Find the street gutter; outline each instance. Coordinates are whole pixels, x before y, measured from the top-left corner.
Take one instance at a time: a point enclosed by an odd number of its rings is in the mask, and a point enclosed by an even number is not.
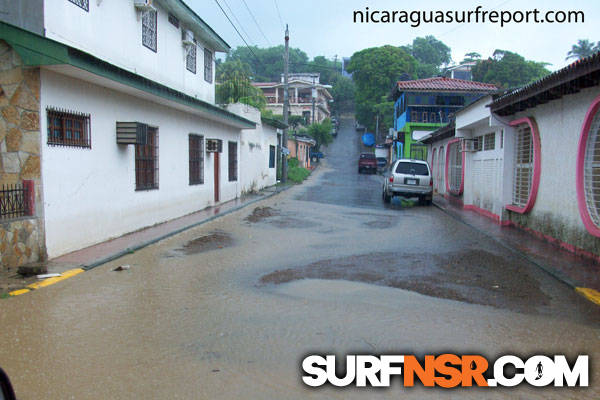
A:
[[[492,235],[481,229],[467,222],[454,213],[450,212],[445,208],[433,201],[433,205],[447,215],[497,243],[504,248],[536,266],[555,279],[573,289],[588,300],[600,306],[600,292],[594,289],[584,287],[582,283],[572,279],[559,271],[547,265],[541,263],[530,257],[525,253],[516,249],[511,246],[506,244]]]

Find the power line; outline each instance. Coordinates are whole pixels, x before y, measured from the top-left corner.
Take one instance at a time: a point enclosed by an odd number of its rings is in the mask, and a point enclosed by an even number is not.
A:
[[[246,36],[250,42],[253,42],[252,38],[250,36],[244,28],[243,26],[232,9],[229,5],[227,1],[228,0],[222,0],[229,11],[230,13],[233,17],[242,31]]]
[[[276,10],[279,17],[280,22],[283,29],[285,26],[283,25],[285,25],[282,18],[278,5],[277,0],[273,0],[275,5]]]
[[[260,64],[260,60],[256,55],[252,49],[248,44],[235,25],[231,20],[228,15],[220,4],[218,0],[214,0],[234,29],[240,37],[245,44],[248,49],[258,63]]]
[[[258,29],[268,44],[271,46],[271,43],[262,30],[250,8],[248,6],[245,0],[242,0],[245,6],[255,23]]]

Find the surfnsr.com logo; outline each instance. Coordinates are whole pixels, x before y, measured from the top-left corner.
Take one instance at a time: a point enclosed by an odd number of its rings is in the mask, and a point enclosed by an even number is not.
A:
[[[302,362],[303,375],[302,379],[307,386],[318,387],[327,384],[339,387],[351,386],[362,387],[389,387],[392,376],[401,376],[404,387],[413,387],[417,381],[426,387],[454,388],[459,386],[466,387],[512,387],[525,383],[535,387],[556,386],[587,387],[589,383],[589,361],[587,355],[579,355],[574,363],[569,363],[564,355],[556,355],[552,356],[536,355],[525,360],[513,355],[504,355],[494,361],[491,370],[489,361],[481,355],[465,355],[443,354],[437,356],[427,355],[420,361],[415,355],[347,355],[344,369],[337,370],[336,355],[309,355]]]

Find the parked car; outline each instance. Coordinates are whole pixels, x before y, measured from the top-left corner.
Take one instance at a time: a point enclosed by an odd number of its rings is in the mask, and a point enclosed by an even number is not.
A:
[[[384,175],[384,179],[382,195],[384,202],[389,203],[394,196],[418,197],[420,205],[431,205],[432,201],[433,188],[433,184],[430,167],[427,162],[419,160],[407,159],[401,159],[396,161]]]
[[[334,126],[331,132],[331,135],[334,137],[338,136],[337,135],[337,128],[335,127]]]
[[[375,155],[372,153],[361,153],[359,158],[358,165],[358,172],[359,174],[365,171],[369,171],[372,173],[377,173],[377,161]]]
[[[324,158],[324,154],[321,152],[313,151],[311,150],[309,154],[310,158],[312,162],[316,162],[320,161],[321,158]]]

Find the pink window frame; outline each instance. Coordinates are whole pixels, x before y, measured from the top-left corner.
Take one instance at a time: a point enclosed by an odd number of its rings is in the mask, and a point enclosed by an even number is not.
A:
[[[594,99],[586,114],[583,125],[581,129],[578,147],[578,151],[576,165],[576,187],[579,212],[585,227],[589,233],[596,237],[600,237],[600,227],[596,226],[591,217],[587,208],[584,185],[584,167],[586,148],[592,121],[596,113],[599,112],[600,106],[600,95]]]
[[[512,204],[505,205],[506,209],[517,213],[524,214],[529,212],[533,207],[536,200],[540,182],[541,166],[541,146],[539,132],[536,122],[533,118],[525,117],[513,121],[509,124],[512,128],[526,123],[530,128],[532,135],[534,151],[533,158],[534,156],[534,167],[532,179],[532,184],[526,205],[523,207],[519,207]]]
[[[452,190],[450,188],[448,177],[449,173],[448,169],[449,165],[449,158],[450,146],[455,143],[460,141],[460,138],[455,138],[446,143],[445,176],[445,184],[447,192],[451,193],[455,195],[460,195],[463,193],[464,187],[465,160],[465,152],[462,152],[461,159],[462,166],[461,171],[461,182],[460,187],[458,191]]]
[[[435,167],[436,156],[437,150],[435,147],[432,152],[431,169],[431,176],[435,184],[435,171],[437,170]]]

